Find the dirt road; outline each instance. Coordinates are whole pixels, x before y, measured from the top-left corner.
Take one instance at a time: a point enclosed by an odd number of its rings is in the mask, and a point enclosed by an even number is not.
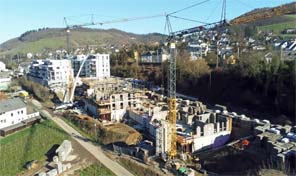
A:
[[[134,176],[129,171],[122,166],[116,162],[107,157],[103,152],[101,148],[95,145],[88,141],[88,139],[84,137],[78,132],[67,124],[62,120],[56,117],[52,118],[52,120],[56,123],[65,131],[69,134],[82,146],[88,151],[97,159],[104,165],[109,169],[115,174],[119,176]]]

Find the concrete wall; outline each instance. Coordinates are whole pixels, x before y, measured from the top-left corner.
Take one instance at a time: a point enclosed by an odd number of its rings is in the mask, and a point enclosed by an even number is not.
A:
[[[111,113],[111,120],[113,121],[117,121],[117,122],[122,120],[124,115],[126,114],[126,109],[119,109],[117,110],[112,110]]]
[[[170,140],[168,136],[169,136],[169,124],[164,121],[162,121],[162,125],[157,128],[156,129],[156,155],[161,154],[167,152],[168,152],[170,145]]]
[[[145,116],[147,117],[147,115],[143,114],[138,114],[131,110],[128,110],[128,114],[129,118],[130,118],[140,124],[146,127],[146,125],[145,122],[146,124]]]
[[[206,136],[200,137],[194,137],[194,143],[192,147],[192,150],[193,152],[204,148],[213,148],[221,146],[225,144],[229,139],[230,135],[230,131],[223,131],[218,133]]]

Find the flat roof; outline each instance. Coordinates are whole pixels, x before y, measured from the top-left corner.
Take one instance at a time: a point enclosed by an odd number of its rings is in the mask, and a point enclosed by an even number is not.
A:
[[[26,105],[21,98],[11,98],[13,99],[1,100],[0,103],[0,113],[7,112],[22,108],[26,108]]]

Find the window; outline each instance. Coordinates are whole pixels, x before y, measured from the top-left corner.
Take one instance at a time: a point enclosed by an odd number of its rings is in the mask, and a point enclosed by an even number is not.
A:
[[[21,114],[23,114],[23,110],[21,110]]]
[[[13,113],[11,113],[11,117],[13,117]]]
[[[20,114],[20,111],[18,111],[18,114]]]

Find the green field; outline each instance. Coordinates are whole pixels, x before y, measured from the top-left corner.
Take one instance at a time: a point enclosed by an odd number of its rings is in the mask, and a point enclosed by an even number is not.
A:
[[[285,22],[273,24],[270,25],[258,26],[258,30],[269,31],[271,31],[276,34],[281,34],[282,31],[286,29],[292,28],[296,28],[296,15],[285,15],[285,16],[287,19],[287,21]],[[296,35],[291,35],[294,36]]]
[[[64,139],[68,139],[68,135],[60,128],[50,120],[47,120],[35,125],[30,128],[28,128],[6,137],[0,140],[0,175],[7,176],[12,176],[17,174],[24,170],[25,170],[24,165],[27,162],[33,160],[42,160],[47,159],[45,155],[50,148],[55,144],[60,144]]]
[[[65,38],[61,37],[57,37],[55,38],[47,38],[38,40],[33,42],[29,42],[25,45],[22,45],[14,50],[16,52],[24,53],[28,53],[30,52],[32,53],[41,52],[45,50],[50,50],[52,51],[56,49],[57,48],[61,48],[66,46]]]
[[[82,170],[78,171],[78,174],[81,176],[115,176],[115,174],[113,173],[108,169],[102,165],[100,164],[94,164]]]

